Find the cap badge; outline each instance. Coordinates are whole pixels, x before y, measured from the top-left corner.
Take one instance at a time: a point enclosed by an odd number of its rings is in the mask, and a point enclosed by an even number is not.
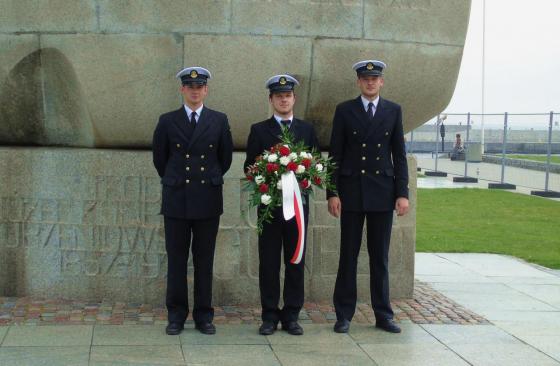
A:
[[[192,70],[190,73],[190,77],[192,78],[196,78],[198,75],[197,71],[196,70]]]
[[[286,79],[285,77],[281,77],[279,80],[279,82],[281,85],[285,85],[286,83]]]
[[[367,63],[366,67],[368,70],[372,70],[374,67],[372,63],[370,62],[368,63]]]

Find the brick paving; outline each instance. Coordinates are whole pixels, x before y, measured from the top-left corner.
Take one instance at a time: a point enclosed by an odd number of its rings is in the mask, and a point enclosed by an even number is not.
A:
[[[112,324],[116,325],[129,324],[167,324],[167,314],[165,306],[134,303],[112,302],[88,302],[60,299],[53,299],[0,297],[0,325],[23,324],[35,325],[64,324]],[[416,281],[413,299],[397,299],[392,302],[396,320],[401,323],[408,322],[420,324],[462,324],[466,325],[489,324],[487,320],[452,301],[423,282]],[[260,324],[260,307],[237,305],[215,307],[214,323],[219,324]],[[305,303],[300,315],[300,323],[307,324],[333,323],[337,320],[331,303]],[[353,322],[375,324],[374,314],[370,304],[359,302]]]

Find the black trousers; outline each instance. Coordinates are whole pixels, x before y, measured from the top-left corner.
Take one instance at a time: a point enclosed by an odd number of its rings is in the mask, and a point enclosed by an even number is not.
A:
[[[339,264],[333,300],[338,320],[352,320],[355,312],[357,297],[357,263],[361,244],[364,221],[367,217],[367,243],[369,258],[371,303],[375,314],[376,319],[393,319],[393,312],[390,305],[389,292],[388,256],[393,218],[393,212],[349,212],[343,210],[341,216],[341,239]]]
[[[289,263],[296,249],[298,236],[297,225],[295,217],[288,221],[284,221],[282,207],[274,209],[272,222],[264,224],[262,233],[258,237],[259,260],[259,286],[260,290],[263,321],[280,322],[297,321],[301,309],[304,303],[304,261],[306,244],[301,262],[297,264]],[[282,248],[284,252],[285,271],[283,294],[283,308],[279,310],[280,286],[280,273],[282,254]],[[304,205],[305,229],[307,234],[308,214],[309,210],[307,205]]]
[[[219,216],[207,219],[189,220],[168,217],[164,217],[165,239],[168,262],[166,302],[169,322],[184,323],[189,313],[187,275],[187,265],[192,236],[192,247],[194,271],[194,297],[193,318],[195,322],[213,322],[214,310],[211,305],[212,295],[213,266],[216,238],[219,226]]]

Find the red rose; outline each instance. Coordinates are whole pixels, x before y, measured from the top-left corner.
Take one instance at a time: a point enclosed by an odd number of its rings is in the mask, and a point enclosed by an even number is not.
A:
[[[309,159],[303,159],[301,163],[306,169],[310,169],[309,168],[311,165],[311,160]]]
[[[290,149],[287,147],[282,145],[282,146],[279,147],[279,151],[280,155],[284,156],[288,156],[290,153]]]
[[[300,186],[301,188],[306,189],[309,185],[309,183],[307,179],[303,179],[302,181],[301,179]]]
[[[312,179],[314,179],[314,183],[317,185],[321,185],[322,181],[320,177],[316,176]]]
[[[259,191],[262,193],[267,193],[269,188],[268,185],[263,183],[259,187]]]
[[[287,168],[290,171],[295,171],[297,170],[297,166],[299,165],[295,164],[297,163],[292,162],[288,163]]]
[[[247,175],[246,178],[248,181],[253,181],[254,179],[254,177],[250,175]]]
[[[272,163],[268,163],[266,166],[267,172],[270,173],[271,173],[278,170],[279,168],[278,164]]]

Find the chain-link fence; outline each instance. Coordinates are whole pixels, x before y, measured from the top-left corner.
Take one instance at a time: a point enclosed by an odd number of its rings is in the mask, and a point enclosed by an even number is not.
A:
[[[451,174],[453,182],[488,184],[488,188],[515,189],[519,187],[529,190],[534,194],[543,196],[560,197],[560,113],[545,113],[517,114],[507,112],[499,114],[442,113],[422,126],[406,134],[408,152],[417,156],[419,168],[423,170],[425,175],[443,177]]]

